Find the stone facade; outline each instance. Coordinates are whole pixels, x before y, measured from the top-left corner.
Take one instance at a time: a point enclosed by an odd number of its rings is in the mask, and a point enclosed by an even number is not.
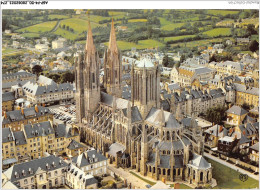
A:
[[[182,123],[176,120],[173,114],[160,108],[160,68],[150,60],[145,58],[135,62],[131,70],[132,101],[120,98],[119,94],[113,96],[113,92],[117,92],[117,87],[121,86],[120,79],[116,81],[120,83],[113,88],[109,88],[112,86],[104,85],[106,92],[100,92],[100,95],[95,96],[95,101],[92,101],[93,106],[96,107],[95,111],[85,113],[83,108],[86,103],[86,97],[82,96],[78,96],[77,105],[84,105],[77,108],[78,125],[81,126],[82,134],[82,138],[89,144],[108,157],[110,162],[114,162],[117,167],[130,167],[143,175],[148,175],[157,180],[164,178],[170,181],[187,181],[189,174],[187,173],[189,161],[203,153],[203,141],[201,131],[194,119],[191,123],[192,130],[185,129]],[[109,47],[118,51],[113,32],[113,22],[112,27]],[[90,86],[89,81],[83,80],[78,74],[76,78],[79,84],[83,83]],[[94,45],[89,42],[91,31],[88,32],[87,46],[85,52],[88,53],[89,49],[88,45]],[[80,94],[83,86],[77,85],[77,93]],[[108,68],[115,71],[122,66],[113,66]],[[205,181],[204,185],[211,183],[211,178]],[[92,65],[97,65],[97,62],[92,62]],[[76,73],[80,72],[77,66]],[[121,60],[117,63],[121,64]]]

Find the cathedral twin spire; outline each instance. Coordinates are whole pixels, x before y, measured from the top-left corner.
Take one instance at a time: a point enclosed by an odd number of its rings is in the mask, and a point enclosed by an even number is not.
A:
[[[114,22],[112,18],[111,29],[110,36],[109,45],[108,47],[111,52],[115,52],[116,53],[118,52],[118,48],[116,42],[116,35],[115,33]]]
[[[94,44],[92,31],[91,28],[90,21],[88,21],[88,31],[87,35],[86,44],[85,48],[86,52],[93,54],[95,53],[96,49]]]

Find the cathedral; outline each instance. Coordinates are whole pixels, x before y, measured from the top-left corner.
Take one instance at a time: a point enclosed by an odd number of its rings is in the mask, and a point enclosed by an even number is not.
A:
[[[115,163],[117,167],[128,168],[134,169],[142,175],[151,177],[156,180],[163,180],[175,182],[185,182],[201,187],[212,184],[212,166],[203,157],[203,140],[201,130],[197,124],[194,117],[188,118],[185,125],[180,121],[177,120],[173,114],[162,109],[160,103],[160,66],[152,61],[148,58],[142,58],[133,64],[131,70],[131,100],[121,99],[122,91],[122,62],[121,53],[117,45],[114,24],[112,19],[109,43],[104,55],[104,77],[103,82],[104,90],[101,90],[99,81],[100,65],[99,57],[94,44],[90,23],[89,24],[85,49],[75,55],[76,94],[77,122],[82,131],[82,139],[88,144],[100,151],[109,158],[110,163]]]

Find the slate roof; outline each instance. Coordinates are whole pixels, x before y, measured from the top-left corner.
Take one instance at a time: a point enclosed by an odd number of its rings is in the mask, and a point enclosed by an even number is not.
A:
[[[90,165],[94,163],[99,162],[106,160],[108,159],[100,153],[99,153],[95,150],[89,150],[85,152],[84,152],[78,156],[72,158],[72,163],[77,164],[75,165],[80,168],[82,167],[86,167],[84,166]]]
[[[239,141],[239,145],[246,144],[246,143],[250,143],[252,141],[245,136],[246,135],[241,135],[241,137]]]
[[[235,70],[242,71],[244,70],[244,65],[242,63],[238,62],[228,61],[223,62],[217,63],[217,66],[220,67],[226,67],[230,66],[231,68]]]
[[[174,97],[175,102],[181,102],[185,101],[189,99],[201,99],[201,101],[205,101],[210,99],[212,98],[216,99],[215,98],[223,97],[225,96],[223,90],[220,88],[216,89],[214,89],[209,91],[209,94],[206,90],[204,91],[199,90],[195,89],[190,90],[190,92],[186,91],[182,91],[180,94],[180,95],[176,92],[171,95]]]
[[[153,107],[148,114],[145,120],[152,124],[158,125],[159,124],[160,124],[162,118],[161,117],[161,109],[158,109]],[[181,126],[174,116],[169,112],[165,111],[163,111],[164,119],[165,123],[165,127],[168,128],[181,128]]]
[[[2,79],[5,80],[11,79],[14,78],[12,79],[17,78],[15,79],[26,77],[33,76],[31,77],[36,77],[36,75],[34,74],[23,71],[20,71],[20,72],[5,74],[2,75]]]
[[[49,85],[55,85],[56,83],[50,78],[43,76],[45,75],[41,75],[38,77],[38,81],[37,82],[42,84]]]
[[[249,112],[244,109],[238,106],[234,105],[225,112],[229,113],[241,116],[248,113]]]
[[[27,142],[23,131],[16,131],[14,132],[13,132],[15,140],[15,144],[16,146],[21,145],[27,144]]]
[[[159,147],[159,150],[166,150],[171,151],[172,146],[173,146],[173,150],[182,150],[184,148],[182,142],[179,140],[175,141],[174,142],[174,143],[167,141],[163,141],[159,142],[157,146]],[[182,137],[182,140],[183,142],[186,146],[191,144],[189,140],[185,137]]]
[[[56,126],[54,126],[55,136],[55,138],[58,138],[63,137],[68,138],[79,135],[76,130],[74,133],[74,135],[72,135],[72,128],[67,125],[63,124],[59,124]]]
[[[27,82],[27,83],[23,85],[23,90],[27,92],[36,96],[46,94],[58,92],[67,91],[73,91],[73,85],[69,83],[55,84],[57,83],[53,84],[44,86],[39,86],[39,85],[35,83]]]
[[[101,93],[101,102],[111,107],[112,107],[113,103],[113,96],[110,95],[106,93],[102,92]],[[127,108],[128,102],[129,101],[121,98],[115,98],[116,102],[116,106],[118,109],[122,109]]]
[[[35,111],[35,107],[25,108],[24,110],[24,114],[22,114],[21,110],[17,110],[6,112],[7,118],[4,117],[2,121],[2,124],[6,124],[10,123],[14,121],[20,121],[24,120],[28,117],[32,118],[33,117],[38,117],[43,116],[49,114],[51,114],[50,109],[46,107],[38,106],[38,112]]]
[[[59,158],[60,157],[56,157],[53,155],[50,156],[38,159],[36,159],[26,162],[18,164],[16,164],[11,167],[4,172],[3,172],[11,182],[13,182],[26,178],[30,177],[35,176],[36,171],[40,169],[46,171],[58,170],[56,169],[67,167],[67,163],[66,163]],[[15,175],[16,171],[19,176],[17,179],[15,176]],[[50,168],[48,170],[46,166],[46,165],[47,163]],[[25,177],[22,173],[23,169],[25,172]],[[31,169],[31,174],[29,171],[30,167]],[[53,165],[54,162],[54,167]]]
[[[242,84],[234,83],[234,84],[236,91],[243,92],[245,93],[259,96],[259,88],[251,87],[247,87],[247,86]]]
[[[193,153],[193,157],[191,161],[190,161],[188,165],[190,165],[196,168],[201,169],[206,169],[211,168],[211,164],[206,161],[202,155],[200,155]]]
[[[245,133],[244,135],[248,136],[255,135],[258,133],[258,129],[256,129],[254,124],[250,123],[246,123],[246,124],[239,125],[239,130],[240,128],[241,133],[244,133],[243,131],[245,131]]]
[[[142,121],[142,117],[137,106],[133,106],[135,107],[131,107],[131,121],[132,123],[140,121]],[[123,111],[125,117],[127,117],[127,108],[125,108],[121,111]]]
[[[172,84],[168,84],[168,87],[171,91],[174,90],[180,89],[180,87],[178,83],[170,83]]]
[[[2,128],[2,143],[6,143],[9,142],[14,141],[14,137],[12,132],[10,128]]]
[[[6,92],[2,94],[2,102],[5,102],[15,100],[15,93],[13,92]]]
[[[250,147],[252,149],[258,152],[259,152],[259,142],[255,144]]]
[[[228,130],[224,127],[217,124],[218,125],[215,125],[206,130],[205,129],[205,133],[207,133],[214,136],[223,137],[227,135],[228,134]],[[220,131],[220,127],[222,127],[222,130],[223,131],[219,132]]]
[[[158,167],[165,168],[170,168],[170,155],[160,155],[160,163],[158,163]],[[183,155],[174,155],[174,157],[175,163],[174,168],[182,168],[183,166]],[[155,153],[151,153],[149,157],[149,161],[147,163],[148,165],[155,166],[155,158],[156,154]]]
[[[86,146],[84,146],[80,143],[74,140],[72,140],[67,147],[67,148],[71,150],[75,150],[80,148],[84,148]]]
[[[124,152],[126,148],[124,145],[117,143],[113,143],[109,148],[108,154],[114,156],[115,157],[117,152],[122,151],[120,152]]]
[[[88,184],[89,185],[96,184],[99,182],[91,175],[87,174],[84,174],[86,173],[72,164],[69,164],[68,171],[69,172],[75,176],[76,178],[77,176],[79,181],[80,180],[85,184],[85,188],[83,189],[87,189]]]
[[[54,130],[51,125],[50,121],[44,121],[46,122],[36,123],[32,125],[31,126],[30,124],[24,125],[24,130],[27,137],[27,139],[32,138],[34,138],[40,136],[46,136],[50,134],[54,134]]]
[[[21,85],[22,86],[28,82],[33,82],[36,80],[26,80],[22,81],[18,79],[16,81],[10,82],[3,82],[2,85],[2,89],[6,89],[10,88],[15,85]]]

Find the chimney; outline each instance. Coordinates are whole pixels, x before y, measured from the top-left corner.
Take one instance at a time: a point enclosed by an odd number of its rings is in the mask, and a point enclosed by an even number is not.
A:
[[[223,128],[223,126],[220,126],[219,131],[220,132],[222,132]]]
[[[243,131],[243,135],[246,135],[246,131],[244,129]]]
[[[229,130],[229,133],[232,133],[233,131],[233,129],[231,127]]]
[[[35,106],[35,111],[38,113],[39,112],[37,103]]]
[[[7,119],[7,114],[5,110],[4,113],[4,118]]]

